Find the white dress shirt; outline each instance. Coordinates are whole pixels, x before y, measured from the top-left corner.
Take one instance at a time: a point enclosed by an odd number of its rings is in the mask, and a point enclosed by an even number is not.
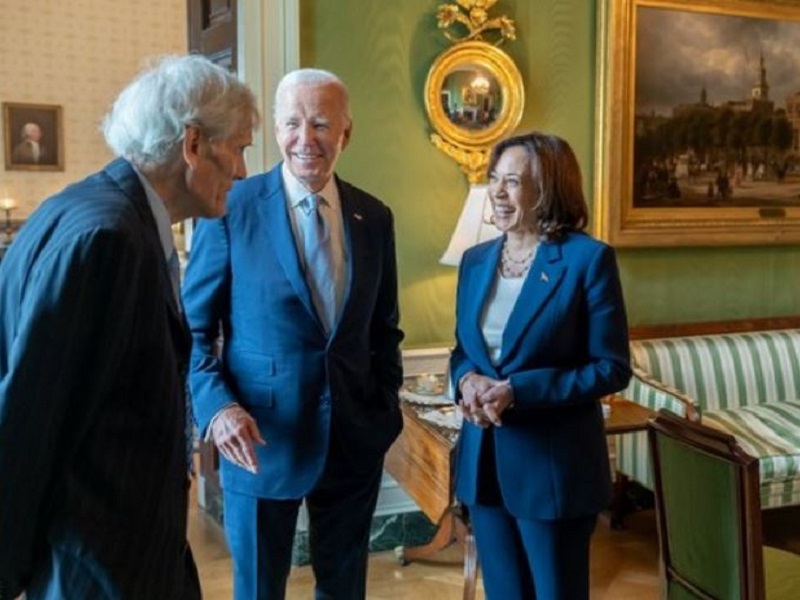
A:
[[[150,209],[155,220],[159,237],[165,256],[165,260],[168,262],[173,253],[176,252],[169,214],[164,203],[152,186],[149,181],[136,167],[132,165],[144,189]]]

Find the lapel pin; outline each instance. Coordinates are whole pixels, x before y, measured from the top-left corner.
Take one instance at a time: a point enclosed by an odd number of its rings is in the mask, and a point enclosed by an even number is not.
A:
[[[541,281],[545,282],[549,282],[549,278],[545,272],[541,272],[540,279]]]
[[[357,213],[353,213],[353,217],[358,220],[360,221],[364,219],[363,218],[361,214]]]

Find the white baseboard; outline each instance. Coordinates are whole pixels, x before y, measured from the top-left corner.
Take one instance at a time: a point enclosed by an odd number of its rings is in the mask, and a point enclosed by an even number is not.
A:
[[[447,369],[447,362],[449,358],[450,350],[446,346],[441,348],[419,349],[403,351],[402,357],[404,372],[406,377],[419,375],[425,373],[444,374]]]

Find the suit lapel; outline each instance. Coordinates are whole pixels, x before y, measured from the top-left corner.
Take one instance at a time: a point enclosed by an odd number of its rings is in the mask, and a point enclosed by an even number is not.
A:
[[[337,177],[336,181],[341,205],[343,228],[343,242],[345,246],[345,265],[344,274],[346,279],[342,296],[342,303],[337,316],[337,320],[333,327],[331,338],[334,334],[343,320],[350,305],[350,299],[359,297],[358,292],[367,270],[365,259],[369,250],[365,229],[369,226],[364,211],[359,209],[358,203],[349,190]]]
[[[466,267],[468,271],[464,272],[463,276],[468,277],[468,284],[464,290],[466,294],[464,317],[466,325],[467,340],[465,342],[473,345],[472,355],[481,358],[481,365],[486,372],[493,372],[494,368],[491,363],[481,329],[481,319],[484,307],[492,288],[493,283],[497,275],[500,253],[505,236],[499,236],[489,247],[486,256]]]
[[[538,316],[561,282],[565,267],[562,261],[561,245],[557,243],[543,242],[539,247],[533,263],[527,275],[521,291],[512,311],[503,334],[502,352],[498,363],[502,363],[514,349],[523,333],[534,319]]]
[[[286,200],[281,175],[281,169],[280,164],[270,172],[268,176],[266,199],[258,203],[258,208],[265,226],[261,228],[265,232],[273,251],[287,278],[305,307],[322,328],[322,324],[314,306],[309,287],[302,269],[293,230],[286,206]]]
[[[118,158],[106,166],[105,171],[110,178],[115,181],[122,191],[130,200],[142,220],[145,242],[150,248],[161,260],[156,261],[159,265],[159,278],[163,295],[169,309],[170,321],[170,327],[179,352],[188,352],[191,342],[189,329],[181,310],[177,304],[164,254],[155,220],[147,200],[146,194],[137,174],[128,161]]]

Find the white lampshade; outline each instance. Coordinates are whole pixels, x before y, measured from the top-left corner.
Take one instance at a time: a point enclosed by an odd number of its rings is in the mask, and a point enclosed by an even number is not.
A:
[[[487,191],[487,184],[472,184],[448,247],[439,262],[444,265],[458,266],[465,250],[477,244],[494,238],[500,235],[500,231],[490,222],[491,208]]]
[[[17,208],[17,202],[12,198],[7,196],[0,198],[0,209],[7,211],[13,210]]]

